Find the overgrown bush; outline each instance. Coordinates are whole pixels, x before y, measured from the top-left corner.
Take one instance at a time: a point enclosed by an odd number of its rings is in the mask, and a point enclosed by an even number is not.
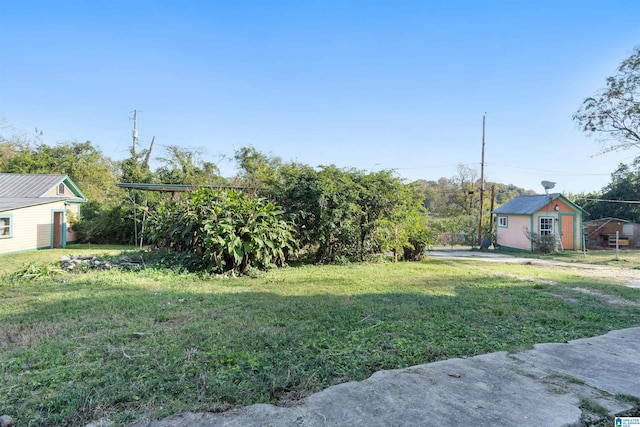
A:
[[[532,233],[527,230],[526,229],[525,234],[530,241],[533,242],[535,250],[541,253],[549,253],[553,252],[557,250],[557,241],[556,236],[552,234],[546,235],[540,235],[537,233]]]
[[[91,201],[82,206],[82,215],[79,221],[72,223],[73,230],[77,232],[77,238],[79,243],[107,244],[134,244],[134,225],[132,205],[128,203],[110,207],[105,207],[95,202]]]
[[[416,228],[412,229],[409,236],[408,241],[403,247],[403,259],[406,261],[419,261],[424,259],[427,250],[436,240],[437,235],[426,227]]]
[[[220,273],[232,271],[242,274],[250,267],[264,270],[284,264],[289,253],[295,249],[296,245],[291,233],[292,225],[283,219],[281,210],[268,200],[232,190],[214,190],[202,189],[187,194],[179,200],[165,200],[148,211],[144,227],[144,237],[147,242],[159,249],[185,254],[191,264],[192,269],[203,269],[210,272]]]
[[[425,216],[421,197],[414,188],[407,185],[391,171],[366,172],[354,169],[341,169],[334,166],[322,166],[317,170],[303,165],[287,164],[278,169],[279,179],[268,187],[269,193],[285,210],[287,215],[295,224],[295,233],[302,246],[315,253],[313,258],[316,263],[341,263],[349,261],[362,261],[392,251],[395,259],[407,243],[409,230],[416,221],[420,222]]]
[[[429,221],[424,212],[408,203],[395,210],[391,216],[382,220],[375,234],[377,245],[383,253],[391,253],[393,257],[393,261],[397,262],[400,255],[404,261],[418,261],[423,259],[426,253],[427,248],[434,243],[436,235],[429,225]]]
[[[542,253],[550,253],[556,250],[557,248],[556,236],[552,235],[544,235],[542,236],[538,236],[537,240],[534,241],[534,248]]]

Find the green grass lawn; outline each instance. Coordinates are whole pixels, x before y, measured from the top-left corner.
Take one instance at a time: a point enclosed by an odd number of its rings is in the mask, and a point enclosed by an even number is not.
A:
[[[2,280],[0,288],[0,411],[19,419],[19,425],[80,425],[106,416],[120,425],[144,417],[159,417],[187,411],[213,411],[255,403],[285,403],[340,382],[365,379],[376,371],[502,350],[517,351],[539,342],[558,342],[605,333],[610,330],[640,325],[640,291],[586,278],[571,272],[528,265],[486,263],[475,261],[429,259],[419,263],[291,267],[250,278],[214,278],[151,268],[136,272],[113,270],[71,275],[33,282]],[[119,248],[77,247],[58,254],[51,250],[0,258],[4,274],[37,256],[57,259],[61,254],[115,251]],[[631,303],[626,305],[611,303],[607,294]],[[593,294],[576,291],[575,287],[598,290]]]

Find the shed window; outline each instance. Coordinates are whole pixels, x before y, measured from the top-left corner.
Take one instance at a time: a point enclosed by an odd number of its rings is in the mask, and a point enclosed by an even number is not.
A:
[[[508,217],[504,216],[499,216],[498,219],[498,226],[501,227],[508,227]]]
[[[57,188],[57,195],[64,195],[65,193],[65,187],[64,183],[60,183]]]
[[[0,238],[7,238],[12,237],[12,220],[11,216],[0,216]]]
[[[540,236],[551,235],[555,234],[554,233],[554,221],[553,217],[540,217],[539,220],[539,232]]]

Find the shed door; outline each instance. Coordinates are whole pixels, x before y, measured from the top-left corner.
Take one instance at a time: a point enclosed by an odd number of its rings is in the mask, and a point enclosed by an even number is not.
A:
[[[561,237],[562,245],[563,249],[568,250],[574,250],[574,216],[570,215],[562,215],[561,218]]]
[[[62,248],[62,227],[63,221],[62,212],[54,212],[53,240],[53,248]]]

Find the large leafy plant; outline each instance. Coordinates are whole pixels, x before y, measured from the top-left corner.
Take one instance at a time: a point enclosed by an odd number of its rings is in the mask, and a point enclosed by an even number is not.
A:
[[[145,224],[145,236],[147,241],[158,248],[184,254],[188,260],[189,267],[220,273],[231,271],[242,274],[249,268],[266,269],[283,265],[289,253],[295,249],[296,245],[291,233],[291,225],[283,219],[282,212],[278,207],[268,200],[232,190],[214,190],[202,189],[193,192],[177,200],[172,199],[161,202],[156,208],[149,210]]]

